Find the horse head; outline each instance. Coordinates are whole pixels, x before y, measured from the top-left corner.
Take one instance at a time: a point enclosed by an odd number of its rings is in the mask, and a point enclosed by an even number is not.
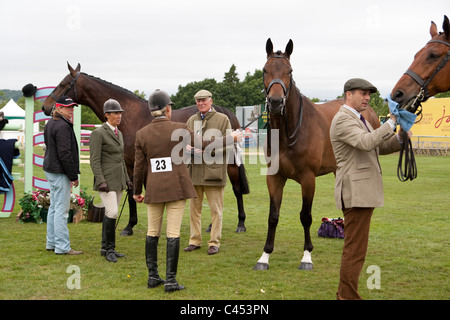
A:
[[[70,96],[74,101],[78,103],[78,98],[76,88],[76,83],[80,74],[81,67],[79,63],[75,69],[72,68],[69,63],[67,63],[69,71],[69,73],[58,85],[52,92],[44,101],[42,106],[42,110],[44,114],[48,116],[52,113],[56,100],[57,99],[62,96]]]
[[[282,114],[286,105],[286,101],[288,97],[292,84],[292,68],[290,62],[290,56],[293,51],[293,43],[290,39],[283,54],[281,51],[273,52],[273,45],[270,38],[266,42],[267,61],[263,69],[263,82],[265,90],[266,100],[270,113],[275,114]]]
[[[440,92],[445,92],[450,90],[450,63],[446,63],[450,60],[450,26],[448,17],[444,16],[443,28],[444,32],[438,33],[436,24],[432,21],[430,29],[431,40],[415,55],[413,63],[397,83],[391,93],[391,98],[398,103],[403,108],[411,112],[415,112],[420,104],[425,101],[430,97]]]

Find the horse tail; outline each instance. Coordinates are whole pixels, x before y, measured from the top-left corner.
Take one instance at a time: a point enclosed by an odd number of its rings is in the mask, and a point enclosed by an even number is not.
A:
[[[247,179],[246,170],[243,164],[242,164],[238,167],[239,175],[240,189],[242,194],[248,194],[250,193],[248,180]]]

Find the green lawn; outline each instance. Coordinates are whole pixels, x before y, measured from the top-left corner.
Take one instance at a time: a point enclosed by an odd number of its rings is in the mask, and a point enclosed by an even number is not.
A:
[[[317,233],[322,218],[343,216],[334,206],[334,178],[332,174],[317,179],[316,194],[313,206],[313,224],[311,228],[314,247],[312,255],[314,271],[298,271],[303,251],[303,231],[299,218],[301,203],[301,187],[291,180],[286,184],[275,242],[275,249],[270,259],[270,268],[266,271],[252,271],[263,251],[267,230],[269,200],[264,176],[260,175],[261,164],[246,164],[251,193],[244,196],[247,232],[236,234],[237,218],[237,207],[230,184],[226,187],[222,245],[217,255],[208,256],[206,243],[210,235],[203,233],[203,249],[188,253],[181,250],[177,280],[187,289],[167,295],[162,288],[147,289],[147,273],[144,250],[147,222],[145,205],[138,204],[139,223],[134,229],[134,235],[130,237],[118,236],[128,222],[128,209],[124,210],[118,229],[116,245],[118,251],[127,254],[115,264],[106,262],[100,255],[101,224],[84,221],[69,226],[72,247],[76,250],[83,250],[85,254],[78,256],[58,256],[45,250],[46,224],[17,223],[15,217],[20,208],[17,201],[23,194],[23,182],[16,182],[17,199],[14,213],[8,218],[0,218],[0,299],[26,300],[55,299],[115,299],[246,300],[277,300],[318,299],[334,300],[339,278],[340,260],[343,240],[318,238]],[[449,256],[450,157],[417,156],[418,177],[415,181],[399,182],[396,173],[398,154],[379,158],[384,172],[385,207],[376,209],[373,215],[367,260],[360,279],[360,294],[366,300],[420,300],[427,299],[446,300],[450,297],[449,286]],[[380,269],[380,289],[369,289],[366,283],[371,276],[366,270],[373,265]],[[181,231],[181,249],[188,245],[189,231],[189,210],[186,208]],[[165,279],[165,226],[159,247],[160,274]],[[88,164],[82,164],[81,184],[92,190],[92,174]],[[70,271],[72,265],[79,271],[80,289],[72,289],[74,273]],[[209,209],[205,206],[203,224],[205,230],[210,221]],[[24,170],[15,166],[14,171]]]

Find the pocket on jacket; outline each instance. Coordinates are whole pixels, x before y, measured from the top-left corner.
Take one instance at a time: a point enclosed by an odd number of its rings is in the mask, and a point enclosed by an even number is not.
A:
[[[357,165],[357,169],[359,170],[362,170],[368,168],[370,168],[371,165],[370,162],[366,162],[362,163],[358,163]]]
[[[367,171],[363,172],[359,172],[352,175],[351,178],[352,181],[356,181],[365,179],[369,179],[370,177],[370,171]]]
[[[223,165],[221,164],[213,164],[211,165],[205,165],[204,170],[204,177],[205,181],[221,181],[223,178]]]

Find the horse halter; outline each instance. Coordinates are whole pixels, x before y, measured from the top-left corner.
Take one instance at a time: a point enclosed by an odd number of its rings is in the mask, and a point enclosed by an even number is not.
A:
[[[269,84],[268,87],[264,87],[266,99],[266,105],[269,105],[269,111],[271,110],[270,105],[268,99],[268,95],[271,89],[274,84],[279,84],[282,86],[283,90],[284,97],[283,98],[283,103],[281,109],[281,115],[283,115],[285,106],[286,105],[286,101],[288,98],[289,93],[292,85],[292,76],[291,74],[290,79],[289,87],[286,87],[285,83],[280,79],[278,78],[273,79]],[[266,64],[270,59],[275,58],[281,58],[285,59],[290,63],[289,59],[283,55],[274,55],[268,58]],[[263,85],[265,82],[264,76],[264,71],[263,74]]]
[[[423,101],[424,102],[429,99],[428,85],[440,70],[445,67],[445,66],[450,59],[450,48],[446,54],[437,67],[432,75],[427,79],[423,79],[416,73],[409,68],[405,73],[413,79],[421,88],[413,103],[411,105],[414,114]],[[438,43],[443,44],[450,47],[450,43],[440,40],[431,40],[426,44],[434,43]]]
[[[80,71],[78,71],[75,77],[73,77],[70,75],[72,78],[72,80],[68,87],[63,93],[61,96],[65,96],[72,88],[72,87],[74,88],[75,100],[75,101],[79,100],[77,98],[77,92],[75,84],[79,77],[80,73]],[[54,92],[53,90],[51,94],[50,92],[50,96],[56,101],[58,97],[55,96],[53,92]]]

